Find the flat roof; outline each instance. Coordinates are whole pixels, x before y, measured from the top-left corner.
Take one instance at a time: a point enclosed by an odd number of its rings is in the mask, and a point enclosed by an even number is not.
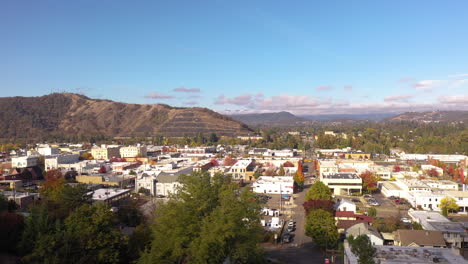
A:
[[[110,189],[98,189],[89,193],[92,193],[92,198],[93,200],[102,201],[109,199],[122,194],[130,192],[130,190],[128,189],[108,188]]]
[[[423,264],[439,262],[439,263],[454,264],[467,264],[466,260],[462,256],[454,254],[451,248],[437,248],[415,247],[386,246],[373,246],[377,249],[376,255],[381,264]]]
[[[393,182],[386,181],[382,183],[384,187],[390,190],[402,190],[402,188],[397,185],[397,184]]]
[[[334,173],[336,174],[323,175],[322,177],[325,179],[362,179],[355,173]]]
[[[468,198],[468,191],[445,191],[445,193],[446,193],[453,196],[457,197]]]

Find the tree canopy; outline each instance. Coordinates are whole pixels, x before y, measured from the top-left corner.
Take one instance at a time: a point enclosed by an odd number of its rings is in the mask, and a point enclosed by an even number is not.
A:
[[[335,222],[333,214],[329,212],[322,209],[317,209],[312,211],[307,215],[306,222],[306,235],[312,238],[317,245],[322,248],[334,248],[338,245],[339,235]]]
[[[439,206],[442,210],[442,214],[446,216],[447,216],[450,211],[456,211],[460,208],[459,207],[457,204],[455,199],[447,196],[448,197],[445,197],[440,200],[440,204]]]
[[[316,181],[310,188],[306,194],[306,201],[309,200],[332,200],[332,195],[331,191],[328,186],[326,186],[323,182],[319,181]]]
[[[151,226],[154,239],[149,250],[143,254],[138,263],[144,264],[149,263],[182,263],[186,262],[195,263],[221,263],[227,259],[236,263],[257,263],[263,261],[263,256],[257,244],[261,239],[262,230],[259,224],[260,218],[259,211],[262,205],[257,200],[252,192],[246,188],[242,189],[236,184],[232,184],[230,178],[223,175],[218,174],[213,177],[206,173],[195,173],[180,179],[182,184],[177,194],[172,195],[166,204],[161,204],[155,212],[154,221]]]

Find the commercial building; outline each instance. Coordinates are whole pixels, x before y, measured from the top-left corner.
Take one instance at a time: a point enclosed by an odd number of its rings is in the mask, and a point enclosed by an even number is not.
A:
[[[120,157],[120,147],[105,147],[106,146],[99,148],[100,147],[95,147],[91,149],[91,153],[94,159],[103,160],[108,160],[108,159]]]
[[[128,189],[109,188],[107,189],[98,189],[87,194],[91,196],[92,201],[95,203],[105,203],[110,205],[114,205],[118,204],[120,200],[124,199],[130,196],[130,190]]]
[[[119,151],[120,151],[120,156],[121,158],[132,157],[143,157],[147,156],[147,150],[146,146],[129,146],[127,147],[121,147]]]
[[[37,166],[38,164],[38,156],[22,156],[20,157],[12,157],[11,162],[12,160],[12,167],[15,168],[24,168],[28,167]]]
[[[393,246],[377,246],[373,246],[376,250],[376,258],[375,256],[376,263],[385,264],[425,264],[434,263],[457,264],[466,264],[467,262],[463,257],[459,255],[457,251],[447,248],[428,248]],[[357,256],[352,253],[351,248],[347,240],[344,244],[344,264],[359,264]]]
[[[276,194],[292,194],[294,190],[294,182],[293,177],[289,176],[261,176],[254,182],[252,186],[255,193]]]
[[[334,174],[330,174],[320,175],[320,179],[324,184],[328,186],[334,195],[340,195],[344,194],[348,195],[352,193],[362,193],[362,180],[357,174],[353,173],[336,173]]]
[[[46,156],[44,160],[45,170],[59,169],[60,168],[59,164],[70,164],[74,163],[79,162],[79,155],[77,154],[59,154],[57,155],[52,155]]]
[[[253,178],[254,171],[255,167],[254,160],[238,160],[230,169],[228,173],[229,174],[231,175],[233,180],[238,180],[251,181]]]

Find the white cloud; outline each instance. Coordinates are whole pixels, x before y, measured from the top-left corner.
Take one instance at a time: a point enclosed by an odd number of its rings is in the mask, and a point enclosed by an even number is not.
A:
[[[452,78],[457,78],[464,77],[468,77],[468,73],[466,74],[460,74],[450,75],[447,77]]]
[[[400,95],[398,96],[389,96],[384,98],[384,101],[387,102],[396,102],[401,101],[399,102],[403,101],[403,102],[407,101],[412,98],[414,97],[410,95]]]

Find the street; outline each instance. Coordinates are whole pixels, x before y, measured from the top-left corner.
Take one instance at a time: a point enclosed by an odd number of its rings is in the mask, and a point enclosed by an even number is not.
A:
[[[269,260],[279,263],[304,264],[308,264],[315,263],[320,264],[324,263],[324,254],[316,247],[311,238],[305,235],[305,213],[302,205],[305,200],[305,195],[308,190],[311,182],[306,182],[306,185],[303,191],[293,195],[294,199],[290,207],[291,218],[296,222],[296,230],[293,232],[294,236],[292,243],[275,245],[270,244],[264,247],[264,249]]]

